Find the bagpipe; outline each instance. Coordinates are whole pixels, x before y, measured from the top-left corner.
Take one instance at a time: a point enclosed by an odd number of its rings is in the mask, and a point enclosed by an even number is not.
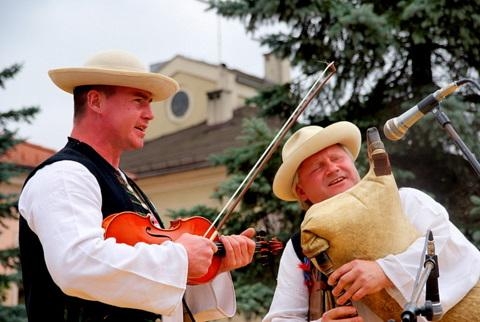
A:
[[[301,226],[301,243],[303,252],[323,274],[326,266],[330,272],[326,272],[327,276],[338,267],[355,259],[374,260],[384,257],[390,254],[397,254],[403,252],[416,240],[422,236],[408,220],[402,209],[398,188],[391,170],[389,158],[376,128],[369,128],[367,132],[367,151],[370,169],[357,185],[346,191],[310,207],[306,213]],[[478,282],[461,301],[441,317],[441,321],[457,322],[462,321],[478,321],[480,317],[480,282]],[[361,301],[384,321],[391,320],[401,316],[404,310],[386,291],[381,291],[364,297]]]

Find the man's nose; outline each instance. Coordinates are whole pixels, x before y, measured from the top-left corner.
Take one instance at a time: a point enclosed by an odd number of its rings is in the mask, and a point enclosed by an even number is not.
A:
[[[148,108],[147,106],[144,113],[143,112],[143,117],[149,120],[153,120],[154,118],[153,110],[152,109],[151,104],[148,104]]]
[[[333,162],[329,161],[327,161],[326,166],[327,172],[328,174],[333,173],[335,173],[339,171],[339,168],[337,164]]]

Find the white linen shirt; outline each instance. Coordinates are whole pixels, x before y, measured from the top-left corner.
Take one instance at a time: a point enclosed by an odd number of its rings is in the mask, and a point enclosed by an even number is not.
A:
[[[181,321],[183,313],[182,299],[187,288],[187,298],[198,303],[191,303],[201,320],[214,319],[233,316],[236,310],[235,296],[230,273],[221,273],[209,284],[192,287],[186,286],[187,280],[188,259],[185,248],[180,244],[168,241],[158,244],[138,243],[134,246],[118,243],[112,238],[105,239],[102,224],[103,216],[101,211],[102,197],[99,185],[94,175],[78,162],[66,160],[48,165],[38,171],[26,184],[19,198],[19,211],[42,243],[47,268],[54,281],[66,295],[97,301],[120,307],[128,307],[147,311],[162,315],[163,321]],[[199,290],[202,296],[194,296]],[[208,304],[204,308],[202,303]]]
[[[411,188],[401,188],[399,191],[402,207],[409,220],[422,235],[410,247],[400,254],[387,256],[376,260],[395,287],[387,289],[388,293],[403,307],[411,298],[419,267],[423,267],[424,256],[425,235],[429,229],[433,233],[440,274],[438,281],[441,305],[445,313],[461,300],[478,281],[480,276],[480,251],[449,221],[448,214],[445,208],[421,191]],[[298,267],[300,263],[290,240],[287,244],[281,257],[277,280],[277,285],[269,311],[262,322],[301,321],[307,321],[309,296],[304,280],[302,270]],[[382,322],[380,318],[360,302],[353,302],[356,308],[365,321],[372,322]],[[418,321],[428,321],[422,317],[418,317]],[[420,299],[426,299],[423,292]],[[391,317],[397,319],[401,317]]]

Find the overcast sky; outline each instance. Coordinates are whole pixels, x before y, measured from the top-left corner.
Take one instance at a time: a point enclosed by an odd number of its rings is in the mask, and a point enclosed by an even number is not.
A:
[[[198,0],[0,0],[0,70],[15,63],[23,63],[23,67],[16,77],[6,82],[6,89],[0,89],[0,111],[28,106],[39,106],[41,110],[31,125],[24,123],[14,124],[10,129],[19,129],[19,135],[32,143],[55,149],[62,148],[71,129],[73,112],[71,95],[60,90],[50,80],[47,73],[50,68],[80,66],[94,53],[108,49],[122,49],[133,53],[147,65],[171,59],[178,54],[215,64],[222,62],[228,66],[259,77],[263,76],[263,55],[266,51],[248,34],[240,21],[219,18],[211,11],[205,13],[206,5]]]

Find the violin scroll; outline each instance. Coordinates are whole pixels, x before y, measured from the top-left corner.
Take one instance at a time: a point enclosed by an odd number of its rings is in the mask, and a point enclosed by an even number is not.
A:
[[[262,230],[257,232],[256,251],[259,255],[259,262],[263,265],[268,264],[273,256],[279,255],[283,249],[283,244],[278,238],[274,237],[268,240],[265,231]]]

